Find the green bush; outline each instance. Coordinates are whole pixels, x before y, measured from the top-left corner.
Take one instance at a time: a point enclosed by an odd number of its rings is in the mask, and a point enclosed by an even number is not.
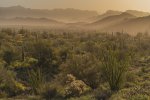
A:
[[[89,54],[84,54],[82,55],[71,55],[73,56],[69,59],[68,59],[66,63],[62,65],[62,69],[65,75],[66,74],[70,74],[74,75],[77,79],[84,81],[87,85],[94,89],[97,88],[98,84],[99,85],[101,78],[100,80],[101,75],[100,70],[100,66],[101,64],[98,59],[96,59],[93,55]]]
[[[15,73],[14,72],[9,70],[4,67],[3,66],[2,62],[0,65],[0,77],[1,75],[0,80],[0,89],[2,94],[0,95],[6,94],[4,95],[11,96],[15,96],[19,94],[20,94],[26,90],[26,87],[22,84],[16,81],[15,78]]]
[[[57,96],[57,92],[56,88],[47,88],[43,91],[45,92],[42,92],[42,98],[46,100],[52,100],[53,99]]]
[[[9,64],[14,60],[15,54],[12,50],[7,50],[3,52],[3,58],[6,63]]]
[[[57,63],[57,60],[54,53],[52,47],[51,49],[51,44],[49,42],[42,40],[44,41],[40,40],[38,42],[34,43],[33,44],[33,50],[31,51],[32,53],[32,57],[36,59],[37,59],[38,63],[37,61],[37,66],[40,67],[41,71],[45,76],[46,80],[51,80],[58,71],[58,67],[59,67]]]
[[[95,91],[94,89],[94,97],[98,100],[104,100],[108,99],[111,95],[112,94],[108,84],[104,83],[104,84],[99,86]]]
[[[30,85],[32,92],[32,93],[37,94],[41,93],[41,91],[43,87],[44,81],[44,77],[40,69],[41,68],[36,68],[38,69],[31,69],[27,71],[28,75],[28,84]]]

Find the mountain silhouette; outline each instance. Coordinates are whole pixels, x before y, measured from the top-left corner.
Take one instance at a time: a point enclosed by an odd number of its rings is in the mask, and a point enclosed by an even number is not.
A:
[[[45,10],[39,9],[35,9],[25,8],[21,6],[14,6],[10,7],[0,7],[0,17],[3,18],[9,18],[22,17],[26,17],[41,18],[47,18],[57,20],[59,21],[74,22],[80,21],[85,19],[90,18],[94,16],[98,16],[98,13],[95,11],[82,10],[69,8],[65,9],[55,9],[51,10],[43,9]]]

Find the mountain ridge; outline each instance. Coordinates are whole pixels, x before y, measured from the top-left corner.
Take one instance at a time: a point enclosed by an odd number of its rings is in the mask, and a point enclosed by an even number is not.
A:
[[[73,29],[76,30],[76,29],[81,30],[79,29],[88,30],[97,30],[106,32],[108,31],[112,32],[113,31],[120,31],[124,30],[128,32],[137,32],[150,31],[150,13],[146,12],[139,11],[135,10],[128,10],[123,12],[121,11],[117,11],[109,10],[102,14],[98,14],[98,13],[94,11],[82,10],[75,9],[71,8],[63,9],[55,9],[51,10],[43,9],[37,9],[25,8],[21,6],[13,6],[11,7],[0,7],[0,25],[24,25],[28,25],[33,26],[31,25],[38,26],[51,26],[50,28],[56,27],[63,28],[65,27],[65,30]]]
[[[21,6],[14,6],[10,7],[0,7],[0,17],[6,18],[19,17],[31,17],[38,18],[43,17],[52,19],[60,21],[70,21],[70,22],[81,20],[95,16],[99,15],[98,14],[96,11],[82,10],[70,8],[64,9],[54,9],[50,10],[46,9],[37,9],[25,8]]]

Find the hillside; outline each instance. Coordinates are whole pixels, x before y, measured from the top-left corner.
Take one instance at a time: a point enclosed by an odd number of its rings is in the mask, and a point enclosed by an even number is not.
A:
[[[131,19],[127,21],[123,21],[114,25],[108,27],[102,30],[116,31],[119,31],[124,30],[124,31],[136,34],[138,32],[149,32],[150,30],[150,16],[145,16],[147,17],[142,17]]]
[[[64,23],[54,20],[45,18],[34,18],[28,17],[24,18],[20,17],[15,17],[17,18],[0,18],[0,25],[30,25],[30,26],[34,25],[38,26],[43,25],[63,25]]]
[[[137,17],[140,17],[149,16],[150,14],[149,12],[146,12],[134,10],[127,10],[126,12],[133,15]]]
[[[87,25],[88,27],[92,29],[101,31],[106,32],[115,32],[120,31],[118,32],[124,31],[131,34],[135,34],[139,32],[149,32],[150,30],[150,16],[145,16],[149,14],[147,13],[137,11],[127,10],[129,11],[124,12],[119,15],[115,15],[106,17],[93,23]],[[142,16],[144,17],[141,17]]]
[[[121,23],[119,22],[124,21],[131,19],[136,17],[132,15],[125,12],[123,13],[122,13],[119,15],[109,16],[100,20],[90,24],[90,26],[92,26],[96,28],[100,28],[100,29],[113,25],[117,23]]]
[[[73,22],[80,21],[85,19],[90,18],[94,16],[96,16],[99,14],[95,11],[81,10],[69,8],[67,9],[55,9],[51,10],[43,9],[45,10],[41,9],[35,9],[25,8],[21,6],[14,6],[12,7],[0,7],[0,17],[3,18],[7,18],[22,17],[26,17],[41,18],[48,18],[60,21]]]
[[[95,21],[97,21],[110,16],[117,15],[121,14],[123,12],[119,11],[107,10],[109,11],[107,11],[104,13],[100,15],[96,16],[93,17],[88,20],[90,20],[94,22]]]

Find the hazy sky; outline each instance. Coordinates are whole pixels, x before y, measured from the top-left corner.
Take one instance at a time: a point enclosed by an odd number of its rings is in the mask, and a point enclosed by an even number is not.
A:
[[[19,5],[30,8],[48,9],[59,8],[74,8],[88,10],[96,10],[100,12],[104,12],[103,11],[111,9],[112,10],[128,10],[126,9],[137,10],[146,11],[150,12],[150,0],[0,0],[0,6],[4,6],[2,7],[8,6],[12,6]]]

